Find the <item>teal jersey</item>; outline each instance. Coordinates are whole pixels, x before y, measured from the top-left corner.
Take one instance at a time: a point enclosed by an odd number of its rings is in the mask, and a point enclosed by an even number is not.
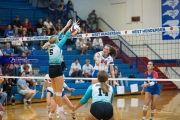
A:
[[[61,64],[62,60],[62,48],[64,44],[70,35],[70,33],[68,30],[62,40],[57,43],[53,44],[51,44],[49,51],[49,64]],[[59,40],[62,36],[62,32],[61,32],[57,35],[57,36]]]
[[[108,84],[109,90],[108,94],[104,94],[102,90],[101,91],[100,83],[95,83],[97,84],[94,84],[88,87],[88,88],[85,94],[81,100],[80,101],[81,104],[85,104],[91,97],[92,99],[92,103],[101,101],[102,102],[107,102],[112,103],[114,98],[114,95],[113,88],[109,85]]]

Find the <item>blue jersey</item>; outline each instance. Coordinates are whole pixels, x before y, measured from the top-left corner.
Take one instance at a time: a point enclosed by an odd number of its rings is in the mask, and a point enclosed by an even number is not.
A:
[[[102,83],[97,83],[95,84],[94,84],[88,87],[88,88],[85,94],[81,100],[80,101],[81,104],[85,104],[91,97],[92,99],[92,103],[101,101],[102,102],[107,102],[112,103],[114,98],[114,94],[113,89],[110,85],[108,85],[109,89],[109,92],[106,94],[105,95],[101,89],[100,84]]]
[[[149,73],[147,72],[144,73],[144,77],[148,79],[149,80],[145,81],[147,83],[152,82],[156,83],[152,86],[146,86],[150,88],[155,88],[159,87],[159,85],[155,79],[156,78],[158,78],[158,76],[157,72],[153,71],[151,74],[147,74]]]
[[[53,44],[51,44],[49,51],[49,64],[61,64],[62,60],[62,47],[70,35],[70,33],[68,30],[62,40],[57,43]],[[60,32],[57,37],[58,37],[59,40],[62,36],[62,32]]]

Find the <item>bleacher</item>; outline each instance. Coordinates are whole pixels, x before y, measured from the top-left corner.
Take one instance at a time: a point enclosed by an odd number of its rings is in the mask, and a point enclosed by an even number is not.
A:
[[[0,20],[1,22],[1,26],[4,25],[10,24],[17,14],[20,18],[22,23],[26,17],[27,18],[28,18],[31,24],[34,26],[39,18],[45,18],[49,15],[45,13],[44,13],[40,10],[33,7],[28,3],[26,3],[26,0],[9,0],[3,1],[5,0],[0,0],[0,7],[1,11],[0,12],[1,16]],[[75,48],[75,46],[71,46],[73,50],[69,51],[67,50],[68,46],[64,46],[63,48],[63,52],[64,58],[68,71],[66,71],[62,72],[64,73],[65,77],[69,77],[69,73],[70,67],[75,58],[79,58],[82,67],[85,63],[86,58],[87,59],[91,59],[90,64],[94,65],[94,61],[93,58],[94,52],[91,50],[87,51],[89,55],[80,55],[80,54]],[[115,59],[114,62],[116,66],[118,66],[119,69],[122,74],[122,77],[126,78],[127,77],[132,74],[133,74],[138,78],[144,78],[143,74],[138,72],[138,68],[132,68],[131,64],[124,63],[122,59]],[[71,91],[71,96],[75,96],[84,95],[87,89],[91,84],[91,82],[79,83],[75,83],[75,80],[66,80],[66,82],[68,86],[77,89],[72,92]],[[47,51],[43,50],[39,50],[39,41],[33,41],[33,44],[28,48],[32,49],[33,46],[36,49],[32,51],[31,56],[40,56],[48,59],[48,55]],[[44,75],[48,73],[48,64],[33,64],[32,66],[35,71],[37,77],[38,76],[46,76]],[[125,86],[125,92],[131,93],[130,92],[130,85],[136,83],[139,85],[139,90],[141,90],[140,84],[141,86],[142,82],[138,81],[128,81],[128,86]],[[37,85],[37,91],[36,95],[33,99],[40,99],[41,96],[42,86]],[[15,99],[18,100],[22,100],[23,96],[17,93],[15,95]],[[13,89],[16,90],[16,86],[14,86]],[[24,9],[24,8],[27,10],[20,10],[21,8]],[[114,86],[114,90],[116,93],[116,89]],[[35,35],[37,35],[37,32],[35,32]],[[7,8],[11,8],[12,9],[7,9]],[[46,95],[47,94],[43,95],[46,96]],[[19,8],[17,9],[14,8]]]
[[[46,13],[42,13],[44,12],[40,10],[35,7],[31,7],[33,6],[25,1],[27,0],[0,0],[0,14],[1,16],[0,21],[1,21],[0,25],[7,26],[7,25],[12,23],[12,22],[15,18],[15,16],[19,16],[21,22],[24,22],[25,18],[28,18],[31,25],[34,26],[35,26],[39,18],[42,18],[44,21],[47,16],[48,18],[48,14]]]

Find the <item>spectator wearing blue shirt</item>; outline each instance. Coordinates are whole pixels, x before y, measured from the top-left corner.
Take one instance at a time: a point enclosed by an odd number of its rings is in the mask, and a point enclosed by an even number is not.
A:
[[[34,90],[32,90],[27,86],[26,81],[24,78],[20,78],[17,82],[17,92],[20,94],[25,96],[24,100],[24,104],[31,103],[31,101],[34,97],[36,93],[36,91]],[[24,72],[22,72],[21,75],[21,77],[26,77],[26,73]]]
[[[14,36],[14,32],[11,28],[11,25],[8,25],[7,28],[4,33],[5,37],[7,37]]]
[[[13,56],[14,54],[14,50],[10,47],[10,43],[6,43],[6,48],[3,49],[3,55],[6,56]]]
[[[76,19],[76,12],[74,12],[74,8],[72,2],[69,0],[66,6],[66,10],[68,19],[72,19],[74,22]]]

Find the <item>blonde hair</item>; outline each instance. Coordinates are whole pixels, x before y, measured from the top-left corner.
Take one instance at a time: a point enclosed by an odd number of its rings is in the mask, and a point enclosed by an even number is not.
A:
[[[42,48],[45,49],[49,49],[51,45],[52,44],[53,44],[59,41],[57,37],[57,35],[52,35],[49,40],[49,41],[44,44]]]
[[[105,83],[108,79],[109,76],[107,72],[105,71],[99,71],[98,74],[97,78],[98,76],[98,81],[102,84],[100,85],[102,90],[104,94],[107,94],[109,92],[109,88],[107,84]]]

